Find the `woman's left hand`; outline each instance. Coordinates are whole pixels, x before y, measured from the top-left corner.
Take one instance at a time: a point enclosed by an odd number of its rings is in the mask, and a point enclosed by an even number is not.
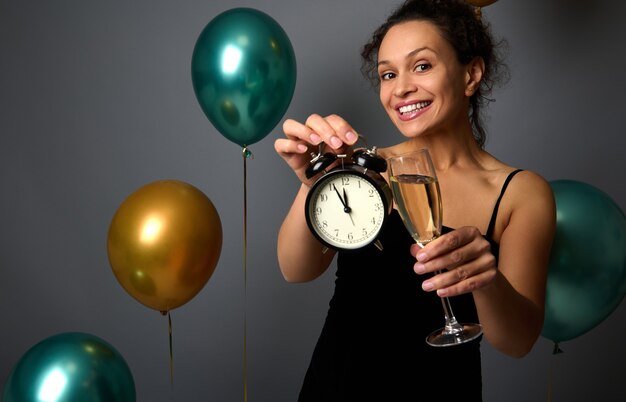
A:
[[[438,237],[423,248],[416,244],[411,247],[411,253],[417,260],[413,270],[418,274],[440,272],[422,283],[422,288],[426,291],[436,291],[440,297],[454,296],[475,291],[490,284],[494,279],[497,273],[496,259],[492,253],[489,242],[484,238],[476,227],[463,227]]]

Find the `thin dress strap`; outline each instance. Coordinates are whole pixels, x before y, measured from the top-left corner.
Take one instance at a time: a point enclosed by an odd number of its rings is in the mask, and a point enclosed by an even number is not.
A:
[[[500,203],[507,188],[512,178],[518,173],[524,169],[518,169],[511,172],[507,177],[504,183],[499,196],[494,207],[486,235],[487,238],[492,239],[493,237],[493,232],[495,228],[496,219]]]

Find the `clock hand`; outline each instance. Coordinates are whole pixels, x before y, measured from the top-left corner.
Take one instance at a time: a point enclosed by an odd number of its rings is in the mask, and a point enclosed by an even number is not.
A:
[[[351,210],[340,194],[335,185],[333,184],[334,191],[335,191],[341,202],[344,207],[344,212],[348,213],[352,211]],[[345,188],[344,190],[344,195],[345,193]]]
[[[355,224],[351,214],[351,209],[348,205],[348,200],[346,191],[344,186],[343,191],[344,209],[345,212],[347,212],[353,224],[354,227],[355,225]]]
[[[354,227],[355,224],[351,214],[351,208],[347,205],[346,201],[342,197],[339,192],[335,185],[333,184],[334,191],[335,191],[341,202],[344,207],[344,212],[347,213]],[[343,189],[344,197],[346,196],[345,188]]]

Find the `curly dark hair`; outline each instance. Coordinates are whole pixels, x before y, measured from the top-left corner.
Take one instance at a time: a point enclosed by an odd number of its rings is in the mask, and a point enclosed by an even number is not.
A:
[[[379,83],[377,68],[378,51],[384,37],[391,27],[400,23],[415,20],[429,21],[439,28],[443,36],[454,48],[458,61],[462,64],[467,64],[476,57],[481,57],[485,64],[485,70],[480,85],[471,97],[469,116],[475,138],[480,147],[484,147],[486,135],[481,114],[482,107],[493,100],[488,97],[491,93],[495,85],[505,81],[508,77],[508,69],[503,60],[503,52],[506,47],[506,43],[503,39],[496,43],[493,37],[489,26],[476,11],[474,7],[462,0],[407,0],[396,9],[378,29],[373,32],[371,39],[361,50],[362,64],[361,70],[365,77],[376,87]]]

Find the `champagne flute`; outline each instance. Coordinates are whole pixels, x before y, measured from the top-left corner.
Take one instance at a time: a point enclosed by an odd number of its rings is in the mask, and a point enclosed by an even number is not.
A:
[[[423,248],[427,244],[441,235],[442,227],[442,205],[439,185],[431,158],[427,149],[422,149],[414,152],[392,157],[388,161],[390,179],[393,196],[399,213],[408,231],[419,246]],[[441,297],[444,313],[445,323],[444,327],[433,332],[427,336],[426,341],[431,346],[441,347],[461,344],[473,340],[482,334],[482,327],[478,324],[460,324],[456,319],[453,313],[450,301],[447,297]]]

